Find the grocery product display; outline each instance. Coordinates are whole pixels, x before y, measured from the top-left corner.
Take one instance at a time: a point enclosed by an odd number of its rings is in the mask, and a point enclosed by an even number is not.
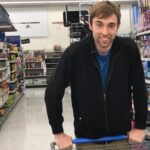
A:
[[[17,102],[22,96],[24,92],[24,86],[23,59],[23,54],[21,57],[20,54],[22,53],[22,49],[17,47],[16,45],[4,42],[0,42],[0,126],[4,121],[5,119],[13,108]]]
[[[9,96],[9,90],[7,81],[8,77],[8,73],[7,62],[8,58],[7,60],[7,55],[5,51],[5,48],[3,42],[1,42],[0,47],[0,116],[3,115],[5,111],[1,109],[5,104]]]
[[[62,52],[59,46],[55,45],[54,47],[54,51],[52,52],[47,52],[40,50],[30,51],[26,51],[25,54],[25,82],[26,88],[39,87],[46,87],[48,82],[49,78],[55,70],[58,62],[62,54]]]
[[[25,77],[26,81],[25,79],[25,84],[27,88],[32,87],[30,88],[35,87],[46,87],[47,83],[46,82],[45,70],[44,59],[44,52],[42,51],[26,51],[25,54]]]
[[[147,87],[148,105],[148,111],[150,112],[150,10],[149,11],[150,4],[147,2],[143,0],[139,0],[138,3],[139,8],[138,23],[138,32],[136,36],[136,41],[138,46],[140,50],[141,57],[143,65],[145,77],[146,87]],[[150,124],[150,113],[149,113],[148,112],[148,117],[147,121],[148,127]]]

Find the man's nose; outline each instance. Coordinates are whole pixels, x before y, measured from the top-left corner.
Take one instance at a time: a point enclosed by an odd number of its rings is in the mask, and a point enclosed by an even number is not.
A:
[[[102,30],[102,34],[105,35],[109,34],[108,33],[108,28],[106,27],[105,26]]]

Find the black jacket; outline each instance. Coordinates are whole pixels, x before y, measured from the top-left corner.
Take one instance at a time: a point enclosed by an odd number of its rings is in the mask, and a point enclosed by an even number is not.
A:
[[[67,48],[59,62],[55,73],[50,80],[45,95],[46,106],[50,124],[52,128],[53,133],[59,133],[64,131],[62,125],[63,121],[62,110],[62,100],[64,93],[65,88],[67,87],[68,83],[70,83],[71,89],[71,97],[73,108],[74,118],[75,134],[77,137],[81,137],[98,138],[102,136],[110,135],[114,135],[125,134],[130,130],[131,126],[131,120],[133,117],[133,112],[131,107],[132,103],[132,94],[133,96],[135,111],[135,127],[143,130],[146,126],[147,100],[143,69],[140,57],[139,51],[136,45],[130,38],[126,38],[116,37],[113,43],[111,50],[111,56],[108,79],[108,83],[106,93],[103,92],[101,78],[100,78],[98,65],[95,58],[95,54],[96,52],[92,36],[89,37],[79,42],[73,44]]]

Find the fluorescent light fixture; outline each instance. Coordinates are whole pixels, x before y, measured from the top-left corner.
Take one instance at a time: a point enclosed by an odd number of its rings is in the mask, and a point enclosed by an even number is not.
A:
[[[9,25],[4,25],[0,26],[0,28],[11,28],[11,26]]]
[[[59,1],[55,0],[57,1],[52,0],[54,1],[49,0],[51,1],[8,1],[10,2],[7,1],[3,2],[5,1],[1,2],[0,3],[3,5],[23,5],[21,4],[28,5],[33,5],[37,4],[41,5],[44,4],[42,5],[47,4],[69,4],[67,3],[71,4],[84,3],[95,2],[98,0],[84,0],[86,1],[82,0],[76,1],[77,0],[72,1],[74,0],[68,1],[70,0],[66,1],[60,1],[62,0]]]

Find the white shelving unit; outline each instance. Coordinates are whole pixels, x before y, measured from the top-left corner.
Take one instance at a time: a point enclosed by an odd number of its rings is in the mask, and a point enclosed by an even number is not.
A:
[[[8,58],[7,60],[5,53],[5,49],[4,48],[0,48],[0,109],[4,106],[7,100],[8,100],[9,92],[7,81],[8,77],[8,71],[7,62]]]
[[[137,34],[137,36],[147,35],[150,34],[150,30],[146,30],[148,31],[144,31]]]
[[[146,30],[148,31],[145,31],[138,33],[136,37],[137,37],[138,41],[138,45],[140,42],[140,48],[139,46],[141,54],[141,60],[144,62],[142,63],[146,62],[150,62],[150,50],[148,51],[145,50],[147,49],[145,49],[148,45],[148,41],[146,40],[147,38],[145,37],[150,36],[150,30]],[[146,84],[150,84],[150,78],[148,79],[147,77],[145,81],[146,81]],[[147,54],[146,56],[145,58],[145,54]],[[146,77],[148,76],[146,75],[145,75]],[[147,51],[145,52],[143,51]]]
[[[23,96],[24,92],[24,77],[23,77],[20,79],[17,66],[18,67],[19,65],[17,59],[20,58],[19,54],[21,54],[17,51],[11,51],[11,49],[7,48],[6,49],[7,46],[5,42],[5,44],[5,48],[0,48],[0,53],[8,52],[7,53],[8,58],[0,58],[0,126],[2,125],[6,118],[14,107],[15,105],[20,99]],[[24,65],[22,60],[21,64],[22,64],[21,68],[24,69]],[[22,74],[24,74],[23,71],[22,69]],[[23,55],[20,56],[23,57]],[[1,89],[4,88],[4,90]]]
[[[26,82],[25,80],[26,86],[27,88],[42,87],[46,87],[47,85],[46,80],[46,76],[44,72],[43,62],[41,61],[26,61],[25,64],[26,68],[25,69],[25,76]]]

